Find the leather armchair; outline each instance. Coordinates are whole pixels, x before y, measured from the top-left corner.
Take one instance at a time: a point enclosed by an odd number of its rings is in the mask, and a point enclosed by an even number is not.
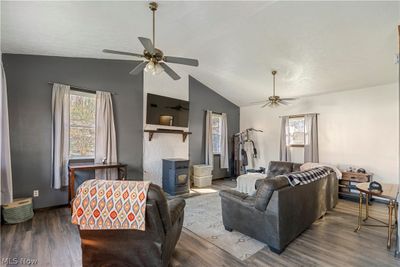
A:
[[[82,266],[168,266],[170,260],[181,233],[184,216],[185,199],[177,198],[167,201],[161,188],[154,184],[150,184],[148,191],[146,209],[146,231],[132,230],[80,230],[82,253]]]

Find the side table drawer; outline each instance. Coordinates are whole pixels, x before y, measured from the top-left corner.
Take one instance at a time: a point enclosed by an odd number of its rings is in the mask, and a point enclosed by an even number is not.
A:
[[[369,182],[370,180],[370,174],[357,173],[353,172],[343,172],[342,175],[342,179],[344,180],[358,182],[360,183],[365,182]]]

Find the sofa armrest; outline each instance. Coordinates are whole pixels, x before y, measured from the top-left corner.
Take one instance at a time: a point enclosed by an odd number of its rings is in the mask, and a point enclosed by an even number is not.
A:
[[[174,225],[178,218],[182,215],[184,208],[186,204],[185,200],[181,198],[174,198],[176,199],[169,200],[168,203],[169,212],[171,220],[171,224]]]
[[[256,191],[261,185],[264,181],[264,180],[268,178],[263,178],[265,179],[260,179],[256,181],[255,186]]]
[[[287,186],[289,185],[287,178],[283,176],[276,176],[276,177],[265,179],[260,183],[256,193],[255,208],[261,211],[265,211],[274,191]]]
[[[257,180],[255,184],[255,189],[257,190],[262,184],[266,179],[274,178],[274,176],[268,176],[262,179]]]
[[[237,204],[249,207],[253,207],[254,205],[254,197],[248,195],[248,194],[236,191],[237,190],[221,190],[219,193],[219,194],[223,200],[224,199],[228,200],[228,202]]]

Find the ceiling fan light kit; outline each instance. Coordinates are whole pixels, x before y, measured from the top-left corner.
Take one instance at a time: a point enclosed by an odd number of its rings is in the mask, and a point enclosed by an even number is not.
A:
[[[134,75],[140,74],[143,70],[148,73],[155,75],[162,73],[163,71],[173,79],[176,80],[180,79],[180,77],[173,69],[169,67],[166,63],[172,63],[193,66],[197,67],[199,63],[197,59],[184,58],[180,57],[164,56],[163,52],[155,47],[155,12],[157,11],[158,5],[156,2],[150,2],[149,7],[153,14],[153,21],[152,36],[153,40],[143,37],[137,37],[145,49],[142,54],[132,53],[113,50],[108,49],[104,49],[103,52],[112,54],[132,56],[137,57],[144,58],[145,60],[134,68],[129,74]]]

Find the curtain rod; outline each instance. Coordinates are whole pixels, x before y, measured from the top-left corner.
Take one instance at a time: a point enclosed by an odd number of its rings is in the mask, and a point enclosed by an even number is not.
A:
[[[79,91],[90,93],[96,93],[96,91],[100,91],[98,90],[94,90],[89,88],[73,85],[69,85],[71,88],[76,89]],[[57,82],[50,81],[47,83],[52,85],[55,84],[55,83],[68,85],[68,84]],[[110,91],[100,90],[101,91],[108,92],[112,94],[113,95],[117,95],[117,93]]]
[[[222,115],[223,113],[211,111],[214,115],[215,114]],[[202,110],[206,112],[208,111],[206,110]]]
[[[290,115],[286,116],[279,116],[279,118],[286,117],[293,118],[298,117],[302,117],[306,115],[321,115],[318,113],[307,113],[303,114]]]

